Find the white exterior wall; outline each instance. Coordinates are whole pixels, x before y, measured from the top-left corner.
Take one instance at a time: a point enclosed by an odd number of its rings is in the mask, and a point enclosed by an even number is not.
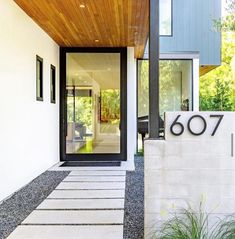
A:
[[[0,53],[1,57],[0,64],[0,166],[0,201],[8,196],[26,184],[51,166],[59,161],[59,77],[59,48],[57,44],[17,6],[14,1],[4,0],[0,0]],[[43,84],[44,102],[36,101],[36,54],[43,58],[43,74],[44,80]],[[50,104],[50,64],[56,66],[56,76],[57,83],[56,104]]]
[[[127,165],[128,169],[133,170],[134,168],[134,155],[136,152],[136,146],[137,138],[136,134],[137,130],[136,115],[136,90],[136,60],[134,57],[134,48],[132,47],[128,47],[127,52],[127,161]]]
[[[235,143],[232,139],[232,133],[235,138],[235,112],[170,112],[166,114],[165,121],[166,125],[165,140],[145,140],[145,147],[145,238],[151,238],[151,231],[157,228],[155,223],[167,219],[181,207],[187,208],[189,203],[195,210],[199,209],[200,202],[204,202],[203,206],[210,213],[213,221],[216,217],[220,218],[227,214],[235,213]],[[190,133],[187,128],[187,124],[190,117],[197,114],[203,116],[207,123],[207,128],[204,134],[200,136],[195,136]],[[177,120],[185,126],[184,133],[180,136],[174,136],[170,131],[170,127],[178,115],[182,116]],[[191,127],[194,132],[200,132],[203,128],[202,119],[195,118],[191,123]],[[221,115],[225,115],[214,136],[211,135],[218,121],[218,118],[211,118],[210,115]],[[177,132],[177,126],[173,129]]]

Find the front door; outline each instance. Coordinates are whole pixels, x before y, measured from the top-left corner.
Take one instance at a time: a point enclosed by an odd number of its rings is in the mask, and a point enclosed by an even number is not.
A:
[[[61,159],[69,161],[78,160],[100,160],[104,161],[109,160],[126,160],[126,93],[126,48],[100,48],[96,49],[92,48],[61,48],[61,143]]]

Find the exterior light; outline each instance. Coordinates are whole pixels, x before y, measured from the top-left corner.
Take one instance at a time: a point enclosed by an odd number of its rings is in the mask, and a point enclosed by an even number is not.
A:
[[[80,8],[85,8],[85,4],[80,4]]]

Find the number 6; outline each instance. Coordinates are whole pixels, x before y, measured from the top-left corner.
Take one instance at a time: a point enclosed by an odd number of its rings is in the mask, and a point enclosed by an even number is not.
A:
[[[184,127],[182,123],[176,121],[180,118],[181,115],[178,115],[177,117],[173,122],[170,128],[170,132],[174,135],[177,136],[181,136],[179,135],[183,134],[184,130]],[[177,133],[178,132],[174,132],[173,128],[178,125],[179,127],[180,125],[181,131]]]

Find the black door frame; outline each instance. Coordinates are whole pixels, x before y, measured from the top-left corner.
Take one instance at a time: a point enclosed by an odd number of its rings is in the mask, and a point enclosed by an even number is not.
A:
[[[102,48],[104,47],[96,48],[90,47],[86,48],[76,47],[60,47],[60,161],[83,161],[87,160],[92,161],[127,161],[127,48]],[[66,53],[80,53],[120,53],[120,70],[121,74],[120,79],[121,95],[120,100],[121,98],[121,121],[120,128],[121,132],[120,145],[120,154],[112,154],[108,153],[102,154],[66,154],[66,142],[67,120],[67,116],[66,93]]]

